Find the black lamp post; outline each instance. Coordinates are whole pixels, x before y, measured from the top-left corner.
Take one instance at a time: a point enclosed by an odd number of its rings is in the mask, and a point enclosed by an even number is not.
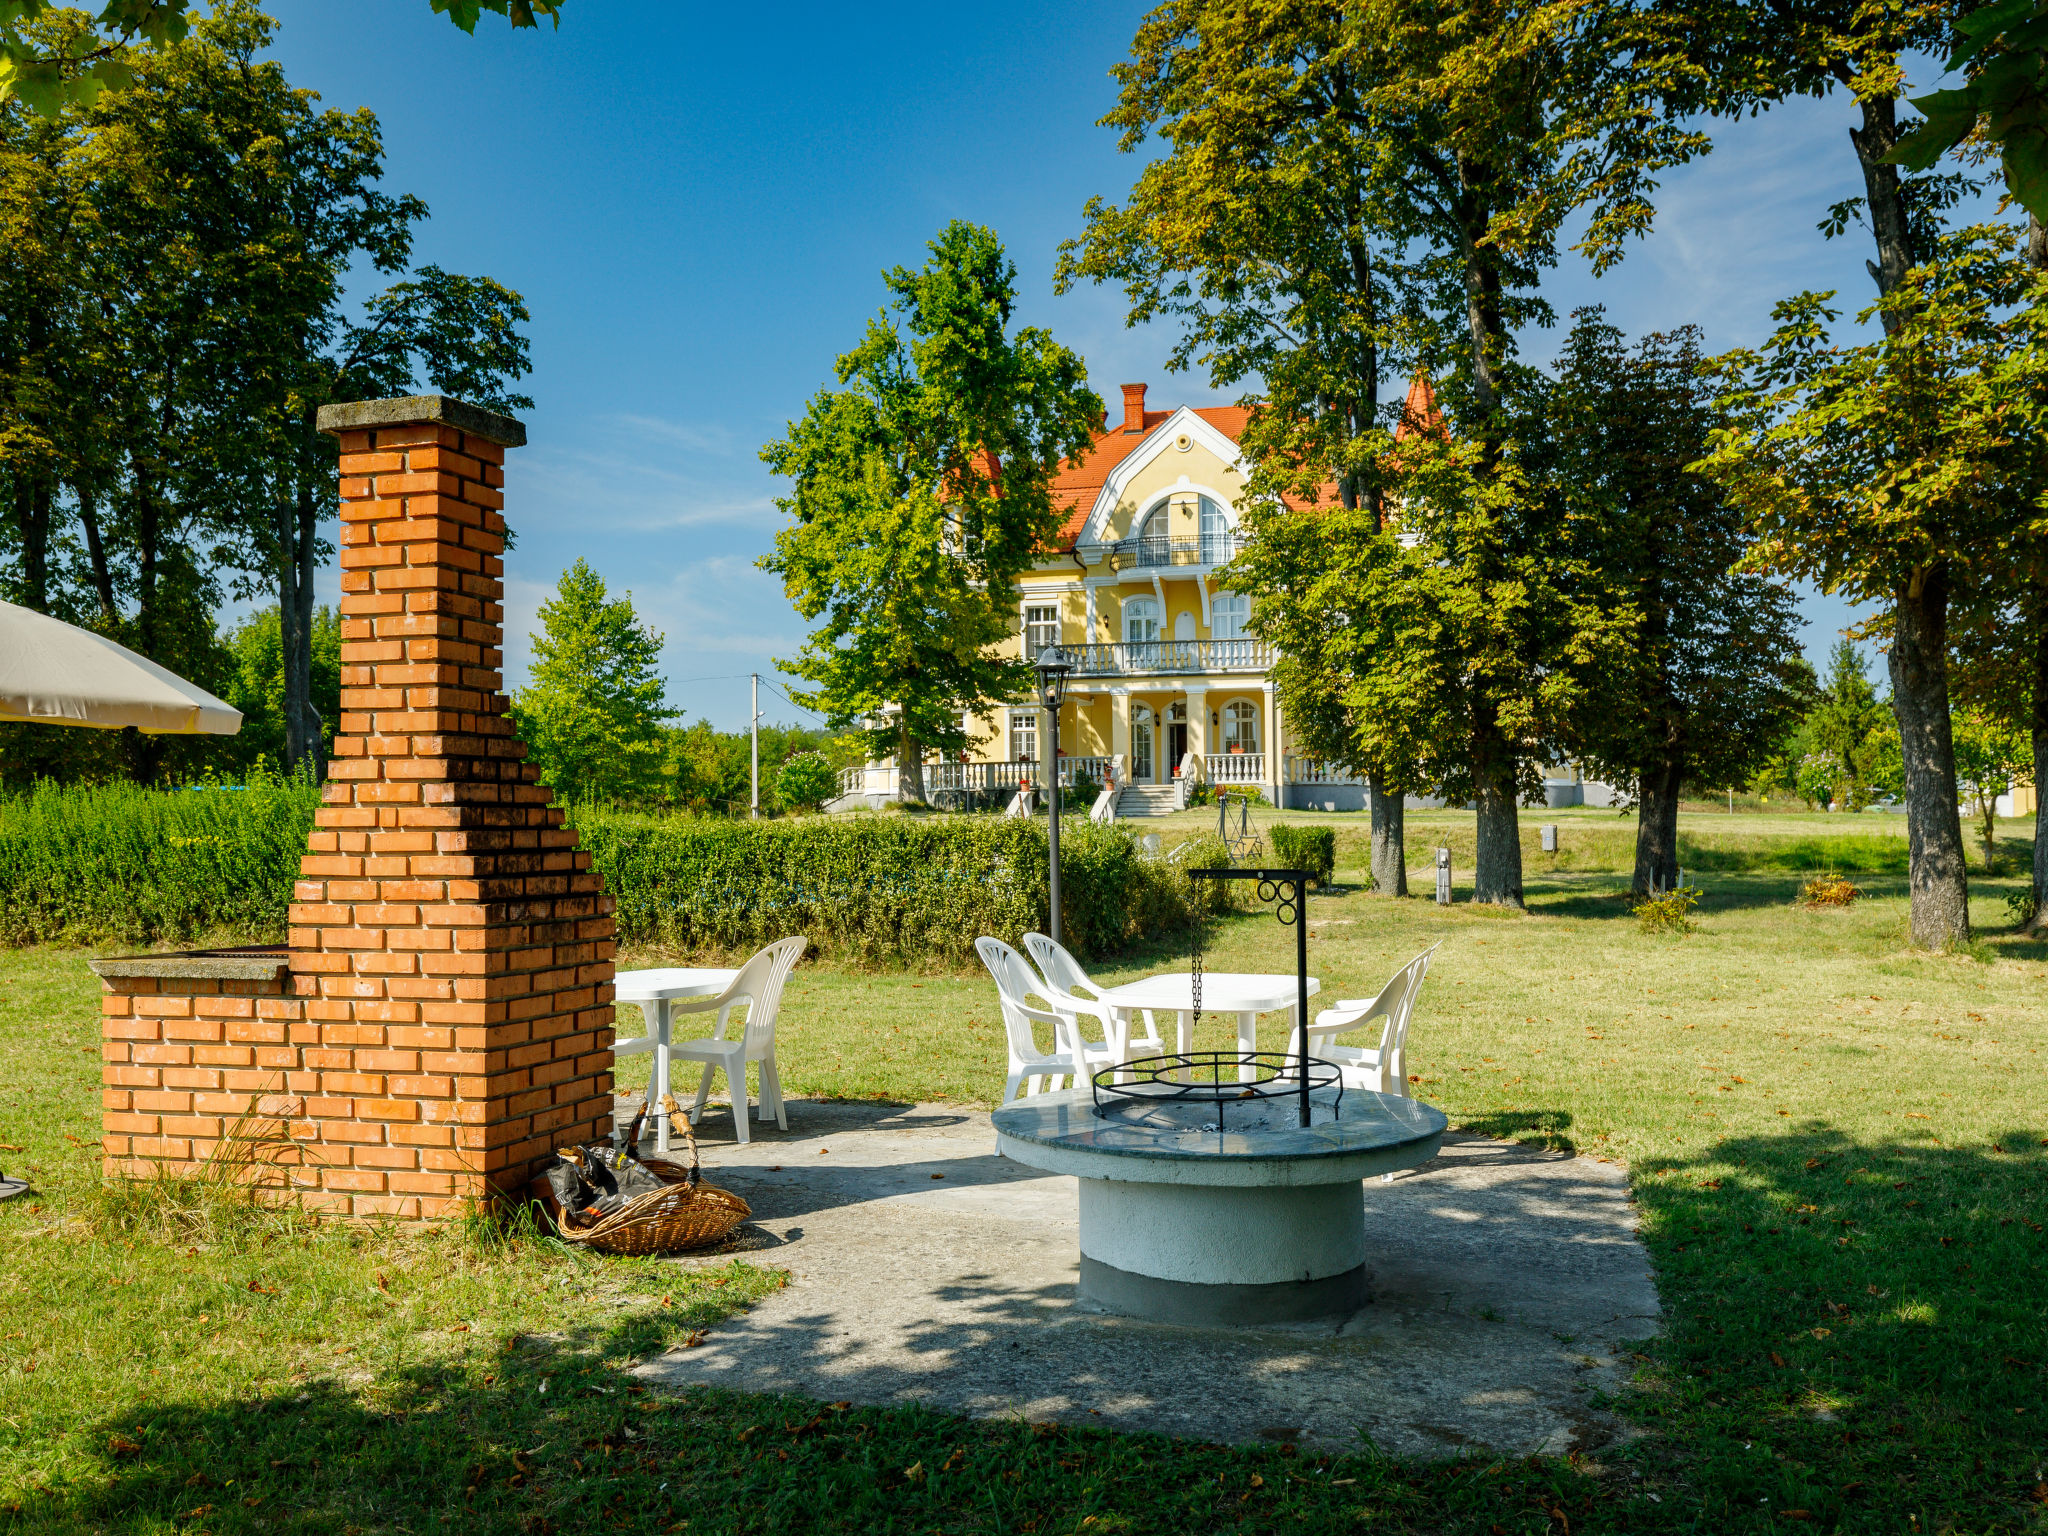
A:
[[[1044,648],[1034,663],[1038,681],[1039,700],[1049,714],[1051,771],[1048,784],[1049,831],[1050,936],[1055,943],[1062,942],[1061,923],[1059,842],[1060,826],[1060,782],[1059,713],[1064,701],[1066,680],[1074,668],[1057,645]]]

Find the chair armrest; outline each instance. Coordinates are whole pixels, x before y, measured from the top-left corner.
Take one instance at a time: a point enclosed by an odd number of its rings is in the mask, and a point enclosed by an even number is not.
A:
[[[653,1052],[657,1043],[652,1036],[635,1036],[615,1040],[613,1051],[615,1057]]]

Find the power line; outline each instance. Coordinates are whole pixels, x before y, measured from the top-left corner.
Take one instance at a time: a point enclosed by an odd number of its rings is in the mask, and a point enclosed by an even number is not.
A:
[[[809,708],[791,699],[772,682],[767,682],[766,686],[779,697],[792,706],[809,715],[822,726],[826,725],[825,718]]]

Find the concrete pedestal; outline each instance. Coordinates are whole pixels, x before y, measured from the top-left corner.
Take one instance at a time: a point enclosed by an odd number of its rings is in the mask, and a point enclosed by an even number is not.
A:
[[[1369,1300],[1369,1247],[1360,1180],[1371,1175],[1418,1165],[1436,1154],[1446,1123],[1440,1111],[1415,1101],[1361,1091],[1316,1094],[1314,1124],[1302,1129],[1293,1103],[1226,1107],[1219,1131],[1217,1107],[1196,1104],[1122,1105],[1100,1115],[1089,1089],[1035,1096],[995,1112],[999,1149],[1013,1160],[1079,1178],[1080,1298],[1106,1310],[1166,1322],[1197,1324],[1268,1323],[1349,1314]]]

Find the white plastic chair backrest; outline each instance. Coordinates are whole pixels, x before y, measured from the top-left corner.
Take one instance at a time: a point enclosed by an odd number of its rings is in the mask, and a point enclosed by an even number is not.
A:
[[[1033,1021],[1049,1024],[1054,1027],[1056,1050],[1064,1046],[1064,1032],[1069,1023],[1057,1013],[1030,1005],[1028,997],[1043,994],[1045,984],[1031,972],[1029,965],[1014,948],[988,935],[976,939],[976,950],[997,985],[1010,1053],[1024,1060],[1042,1056],[1032,1032]]]
[[[1024,934],[1025,947],[1046,981],[1060,991],[1083,997],[1099,996],[1102,989],[1093,982],[1069,951],[1048,936],[1037,932]]]
[[[1387,1035],[1383,1036],[1382,1051],[1383,1078],[1397,1085],[1393,1091],[1406,1096],[1407,1073],[1406,1044],[1415,1005],[1428,969],[1440,945],[1441,941],[1420,954],[1405,967],[1401,975],[1407,982]]]
[[[724,1038],[727,1019],[732,1009],[744,1003],[748,1008],[744,1041],[749,1053],[766,1050],[771,1043],[780,997],[789,974],[807,946],[807,937],[797,936],[776,941],[751,956],[718,999],[717,1038]]]
[[[1380,1039],[1377,1044],[1383,1062],[1396,1031],[1400,1010],[1410,978],[1411,964],[1396,972],[1373,999],[1362,1004],[1354,1000],[1343,1000],[1325,1012],[1345,1015],[1336,1032],[1347,1033],[1364,1025],[1376,1018],[1384,1020]],[[1329,1032],[1329,1026],[1321,1026],[1324,1032]]]

